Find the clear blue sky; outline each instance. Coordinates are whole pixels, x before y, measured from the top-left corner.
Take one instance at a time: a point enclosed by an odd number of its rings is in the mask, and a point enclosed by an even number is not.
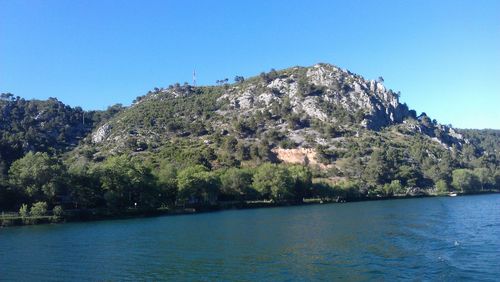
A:
[[[213,84],[218,78],[232,78],[236,75],[251,76],[272,68],[278,69],[296,65],[312,65],[318,62],[332,63],[370,79],[383,76],[388,87],[402,92],[402,101],[419,112],[425,112],[442,123],[467,128],[500,128],[500,0],[467,1],[453,0],[376,1],[364,0],[324,1],[207,1],[185,0],[172,1],[54,0],[0,0],[0,92],[11,92],[22,97],[44,99],[52,96],[72,106],[81,106],[86,109],[103,109],[114,103],[129,105],[134,98],[157,86],[161,87],[177,82],[191,81],[192,71],[196,67],[199,84]]]

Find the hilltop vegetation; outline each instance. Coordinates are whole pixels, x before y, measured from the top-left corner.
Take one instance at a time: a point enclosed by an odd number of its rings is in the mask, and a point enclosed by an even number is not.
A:
[[[233,85],[224,79],[215,86],[172,85],[166,88],[158,88],[136,99],[130,108],[115,106],[104,112],[84,112],[79,108],[71,108],[54,99],[46,101],[29,101],[4,95],[1,102],[3,113],[1,129],[3,133],[1,156],[3,171],[0,186],[0,207],[4,210],[17,210],[47,204],[49,210],[102,209],[117,211],[131,209],[146,209],[212,206],[227,202],[243,202],[269,200],[276,202],[300,202],[306,198],[356,200],[370,198],[446,193],[455,191],[467,193],[500,189],[499,136],[498,131],[455,130],[432,119],[424,113],[420,115],[399,101],[400,94],[385,88],[382,79],[369,81],[348,71],[326,64],[319,64],[312,67],[295,67],[279,71],[273,70],[248,79],[237,76]]]
[[[112,106],[106,111],[93,111],[85,112],[80,107],[72,108],[66,105],[54,98],[50,98],[46,101],[36,100],[27,100],[17,97],[10,93],[2,93],[0,97],[0,158],[4,168],[9,167],[14,160],[18,159],[30,151],[37,152],[48,152],[54,154],[59,154],[70,150],[76,147],[81,139],[88,135],[94,128],[99,123],[110,118],[116,113],[124,108],[119,105]]]
[[[460,131],[470,142],[473,146],[474,152],[472,153],[478,155],[495,156],[496,160],[500,159],[500,130],[486,129],[482,130],[474,129],[461,129]]]

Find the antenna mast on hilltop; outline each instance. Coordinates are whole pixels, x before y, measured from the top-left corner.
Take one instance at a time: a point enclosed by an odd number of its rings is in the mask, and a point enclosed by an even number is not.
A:
[[[193,86],[196,86],[196,72],[194,68],[193,73]]]

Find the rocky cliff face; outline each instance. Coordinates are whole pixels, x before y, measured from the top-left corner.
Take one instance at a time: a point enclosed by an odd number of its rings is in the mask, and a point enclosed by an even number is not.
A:
[[[359,76],[331,65],[323,64],[317,64],[312,67],[306,68],[297,67],[276,73],[259,82],[240,85],[235,85],[224,94],[220,99],[228,99],[231,105],[240,110],[244,114],[258,110],[265,110],[275,103],[280,104],[290,103],[293,112],[329,123],[340,123],[333,110],[342,111],[347,114],[363,116],[359,124],[369,129],[377,130],[385,126],[402,122],[405,118],[409,117],[409,111],[406,105],[399,103],[398,95],[391,90],[387,90],[381,82],[368,81]]]
[[[361,77],[353,74],[348,71],[339,69],[335,67],[327,65],[316,65],[307,70],[307,77],[312,84],[322,86],[326,88],[326,94],[331,98],[327,101],[340,105],[350,112],[363,111],[367,114],[364,124],[371,129],[379,129],[384,126],[402,122],[404,118],[408,116],[408,108],[404,105],[400,104],[398,97],[391,90],[387,90],[381,82],[377,82],[373,80],[367,81]],[[341,89],[337,89],[340,84],[345,86]]]
[[[111,129],[109,124],[107,123],[105,123],[105,124],[101,126],[96,130],[93,132],[91,138],[92,138],[92,142],[96,144],[103,142],[107,137],[109,134]]]

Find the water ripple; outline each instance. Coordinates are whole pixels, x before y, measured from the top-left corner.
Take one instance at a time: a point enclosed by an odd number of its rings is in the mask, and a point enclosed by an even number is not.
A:
[[[246,281],[250,280],[277,281],[343,280],[354,281],[383,280],[470,280],[497,281],[500,276],[500,194],[468,197],[418,199],[250,210],[240,210],[198,215],[95,222],[71,224],[0,229],[0,280],[14,281],[25,280],[116,280],[123,281],[150,280]]]

